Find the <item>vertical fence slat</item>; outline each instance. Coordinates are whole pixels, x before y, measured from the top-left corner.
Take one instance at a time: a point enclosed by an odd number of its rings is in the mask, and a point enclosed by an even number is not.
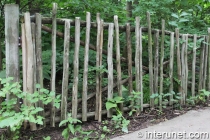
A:
[[[63,60],[63,70],[62,87],[62,92],[61,109],[61,121],[67,119],[67,107],[68,91],[69,74],[69,48],[70,32],[70,22],[69,20],[65,20],[64,38],[64,43]]]
[[[196,64],[196,49],[197,45],[196,47],[197,43],[197,36],[198,35],[194,34],[193,41],[193,54],[192,69],[192,85],[191,89],[192,97],[195,97],[195,70],[196,66],[195,68]]]
[[[151,13],[147,12],[147,16],[148,32],[148,45],[149,61],[149,77],[150,81],[149,83],[150,93],[150,97],[154,92],[153,77],[153,60],[152,45],[152,40],[151,25],[150,14]],[[150,99],[150,104],[153,109],[154,106],[154,99]]]
[[[115,29],[116,33],[115,31],[116,35],[116,57],[117,73],[117,83],[118,87],[117,85],[118,90],[118,94],[121,98],[122,96],[121,77],[121,69],[120,54],[120,49],[119,30],[118,20],[118,16],[115,15],[114,18]],[[123,113],[123,103],[120,103],[119,106],[120,109]]]
[[[100,21],[100,15],[98,12],[96,17],[97,27],[97,35],[96,50],[96,68],[99,68],[99,53],[100,41],[100,37],[101,33],[99,32],[101,32]],[[100,84],[99,86],[100,75],[99,71],[96,71],[96,98],[95,113],[95,120],[98,120],[99,102],[99,93],[100,87],[99,89]]]
[[[74,59],[74,79],[73,83],[72,96],[72,116],[73,118],[77,118],[77,114],[78,102],[78,81],[79,65],[79,55],[80,39],[80,18],[78,17],[76,17],[75,22],[75,44]]]
[[[199,85],[198,90],[199,92],[202,88],[203,90],[203,77],[204,63],[204,53],[205,49],[203,41],[202,41],[200,45],[201,49],[200,50],[200,66],[199,71],[200,69],[199,76]]]
[[[208,45],[208,49],[209,47],[208,52],[208,77],[207,90],[210,91],[210,47],[209,49],[210,44],[209,46],[210,40],[210,28],[208,28],[208,43],[207,41]],[[210,97],[207,97],[208,101]]]
[[[175,29],[176,41],[176,46],[177,60],[177,72],[178,80],[181,81],[181,76],[182,78],[181,71],[181,59],[180,61],[181,55],[180,57],[181,53],[180,55],[180,49],[179,34],[179,29],[177,28]],[[182,91],[180,83],[178,85],[178,92],[181,93]]]
[[[170,65],[169,74],[170,82],[169,93],[172,93],[173,89],[173,72],[174,58],[174,33],[173,31],[170,35],[170,62],[169,67]],[[173,103],[172,99],[173,101],[173,95],[174,94],[170,95],[170,100],[169,104],[172,105]]]
[[[154,38],[155,52],[154,67],[154,93],[158,93],[158,76],[159,78],[158,73],[159,65],[158,67],[159,63],[159,30],[156,30],[155,34],[154,35],[155,37]]]
[[[41,40],[42,42],[41,37],[41,26],[42,24],[41,15],[37,13],[35,16],[36,16],[35,30],[36,30],[36,57],[36,76],[37,82],[40,86],[40,88],[43,88],[43,73],[42,58],[42,51]],[[45,114],[44,110],[39,112],[39,115],[43,117],[45,116]],[[44,108],[44,103],[43,105],[42,101],[39,101],[39,107]],[[44,118],[43,123],[43,125],[46,126],[46,123]],[[39,90],[39,94],[43,94],[40,92]]]
[[[128,69],[128,73],[129,81],[128,79],[129,89],[129,94],[131,94],[133,90],[133,86],[132,75],[132,52],[131,39],[130,24],[131,23],[127,23],[126,26],[126,36],[127,50],[127,57]]]
[[[16,23],[19,23],[19,6],[15,4],[5,4],[5,40],[6,58],[6,77],[14,77],[13,82],[19,82],[19,72],[20,74],[19,67],[19,46],[18,48],[19,40],[19,24]],[[8,93],[6,98],[9,100],[9,99],[15,97],[11,94],[10,96]],[[19,104],[16,104],[15,106],[15,110],[18,110]]]
[[[204,59],[204,68],[203,79],[204,77],[203,82],[203,89],[206,89],[206,85],[207,75],[207,68],[208,54],[208,45],[206,44],[207,40],[207,36],[205,36],[205,41],[204,48],[205,46]]]
[[[163,87],[163,68],[164,54],[164,46],[165,32],[165,20],[162,20],[162,27],[161,32],[162,30],[161,42],[161,46],[160,61],[160,85],[159,94],[161,94],[161,96],[159,96],[159,109],[162,110],[162,101]]]
[[[28,12],[24,14],[25,28],[26,41],[27,59],[27,89],[26,89],[28,94],[33,94],[34,90],[34,68],[33,70],[34,64],[34,52],[32,39],[31,28],[30,14]],[[36,129],[36,124],[34,123],[30,123],[30,129],[32,130],[36,130],[37,128]],[[27,103],[28,106],[31,106],[31,104]]]
[[[87,91],[88,93],[87,89],[88,90],[87,84],[88,76],[88,69],[89,53],[89,47],[90,35],[90,31],[91,23],[90,25],[91,20],[91,16],[89,12],[87,12],[86,15],[86,33],[85,48],[84,61],[84,65],[83,80],[83,87],[82,102],[82,121],[87,121]]]
[[[185,45],[185,73],[186,73],[185,77],[186,75],[185,80],[185,100],[187,98],[188,88],[188,76],[189,78],[188,73],[188,34],[186,34],[185,41],[186,42]]]
[[[140,44],[139,38],[140,40],[139,33],[140,21],[140,17],[136,17],[135,22],[136,22],[135,25],[136,23],[135,28],[135,40],[136,38],[135,47],[135,75],[136,89],[135,88],[136,92],[140,92],[140,72],[139,74],[140,70],[140,65],[139,61],[140,63],[139,57],[140,59],[139,55],[140,51],[140,47],[139,42]],[[138,105],[140,105],[140,101],[139,100],[137,101]]]
[[[114,24],[112,23],[109,24],[108,35],[108,44],[107,51],[108,53],[107,57],[108,69],[108,99],[112,99],[113,97],[113,40]],[[112,110],[110,110],[112,109],[108,110],[107,115],[107,117],[110,117],[108,118],[112,117]]]
[[[52,92],[56,92],[55,84],[56,76],[56,27],[57,29],[56,20],[57,8],[57,4],[55,3],[53,3],[52,16],[52,50],[51,65],[51,90]],[[55,127],[55,114],[54,99],[51,103],[51,109],[50,124],[51,127]]]
[[[182,101],[181,104],[185,104],[185,62],[184,57],[185,59],[184,55],[185,51],[185,44],[183,41],[182,46],[181,57],[182,71],[182,78],[181,82],[182,88],[182,99],[181,97]],[[182,35],[182,39],[184,42],[185,38],[185,35]]]
[[[99,79],[99,105],[98,118],[98,122],[101,122],[102,118],[102,79],[103,73],[100,72]],[[102,58],[103,44],[103,26],[104,22],[105,21],[101,20],[100,25],[101,30],[100,35],[100,41],[99,56],[99,67],[102,68]]]
[[[141,111],[143,111],[143,94],[144,96],[143,89],[143,69],[142,58],[143,58],[142,54],[143,50],[142,45],[142,28],[140,28],[139,31],[139,40],[140,38],[139,43],[139,67],[140,65],[139,70],[139,74],[140,78],[139,76],[139,82],[140,86],[139,87],[141,93],[140,97],[141,95]]]

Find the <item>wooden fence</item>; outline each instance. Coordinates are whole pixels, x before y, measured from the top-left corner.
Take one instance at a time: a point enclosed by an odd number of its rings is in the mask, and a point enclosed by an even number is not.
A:
[[[49,122],[51,126],[55,126],[55,123],[67,118],[67,112],[71,112],[74,118],[82,118],[82,121],[87,121],[87,117],[95,116],[95,120],[102,121],[102,115],[107,114],[107,117],[111,117],[113,112],[111,111],[102,110],[102,106],[104,106],[103,97],[113,98],[113,91],[117,90],[118,96],[122,96],[122,85],[128,84],[129,95],[134,90],[141,93],[138,103],[141,107],[139,111],[143,111],[143,108],[148,107],[155,108],[154,99],[151,98],[148,104],[143,104],[143,97],[146,93],[143,92],[143,74],[149,73],[149,94],[159,93],[163,93],[163,85],[164,78],[168,78],[168,92],[171,93],[174,91],[174,83],[180,82],[177,92],[181,93],[181,104],[185,104],[186,99],[189,92],[193,98],[200,89],[205,89],[210,90],[210,49],[208,49],[210,30],[208,30],[208,35],[201,36],[186,34],[180,34],[178,29],[173,32],[165,30],[165,21],[162,20],[162,30],[152,29],[151,25],[150,14],[147,12],[147,27],[140,26],[140,18],[136,16],[135,23],[135,27],[128,23],[125,25],[119,25],[118,20],[118,16],[114,16],[114,23],[106,23],[101,19],[99,14],[97,14],[96,22],[91,22],[91,16],[88,11],[86,15],[86,21],[82,21],[78,16],[75,20],[67,19],[60,19],[56,18],[57,10],[57,4],[53,3],[52,17],[48,18],[44,17],[38,14],[31,18],[29,13],[25,13],[21,26],[22,42],[22,56],[23,90],[31,94],[35,91],[34,85],[37,83],[43,87],[42,47],[42,31],[52,33],[52,46],[50,90],[56,92],[56,36],[64,38],[62,93],[55,94],[62,94],[61,103],[61,109],[57,110],[53,106],[54,102],[52,102],[50,112],[42,112],[39,114],[46,118],[46,123]],[[18,31],[19,15],[10,14],[11,10],[19,13],[18,5],[5,5],[5,21],[6,47],[7,77],[15,77],[19,80],[19,71],[13,72],[19,69],[19,56],[17,47],[18,43]],[[101,68],[104,63],[108,63],[108,73],[106,78],[108,78],[108,85],[102,88],[103,74],[96,70],[96,89],[94,93],[88,94],[88,83],[89,49],[96,51],[96,67]],[[74,47],[73,88],[68,90],[69,74],[69,47],[71,42],[74,42]],[[79,69],[79,51],[81,46],[85,47],[84,56],[84,63],[83,82],[79,83],[78,77]],[[120,31],[126,34],[126,42],[125,49],[127,53],[127,57],[121,56],[123,47],[120,44]],[[88,112],[87,107],[87,101],[94,96],[96,97],[94,105],[96,111],[92,112]],[[90,37],[91,29],[97,29],[96,45],[90,44]],[[128,78],[122,80],[122,63],[127,63],[127,68]],[[80,31],[81,27],[86,27],[85,42],[80,39]],[[83,84],[82,99],[78,99],[78,85]],[[200,62],[199,77],[196,81],[196,62]],[[64,33],[57,31],[57,25],[63,25],[65,30]],[[170,49],[169,59],[164,61],[166,49]],[[129,108],[121,104],[119,105],[121,112],[129,110]],[[78,113],[78,104],[82,103],[82,113]],[[170,95],[169,105],[173,105],[173,95]],[[162,98],[160,95],[159,100],[159,106],[162,111]],[[144,57],[143,53],[145,49],[148,51],[148,58]],[[143,65],[144,59],[148,59],[148,67]],[[116,66],[117,75],[114,79],[114,63]],[[66,102],[71,92],[72,102]],[[135,37],[135,48],[132,44],[132,37]],[[102,61],[102,55],[106,55],[107,61]],[[108,31],[108,37],[103,35],[105,30]],[[41,101],[37,106],[44,107]],[[36,125],[33,124],[32,130],[36,130]],[[47,27],[46,24],[52,24],[52,28]],[[104,45],[105,37],[107,40],[107,46]],[[70,30],[75,25],[75,32]],[[202,40],[199,47],[197,40]],[[71,104],[72,109],[66,108]],[[147,42],[143,47],[143,40]],[[175,74],[178,77],[175,81],[174,76]],[[133,84],[135,80],[135,89],[133,89]],[[131,70],[134,66],[135,72]],[[168,40],[169,45],[165,45]],[[135,53],[133,58],[132,51]],[[165,72],[166,68],[170,71]],[[14,30],[9,29],[14,28]]]

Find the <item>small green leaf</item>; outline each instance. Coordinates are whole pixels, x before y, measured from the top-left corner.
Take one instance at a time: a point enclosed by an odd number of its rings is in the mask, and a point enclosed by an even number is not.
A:
[[[117,106],[118,105],[111,102],[106,102],[106,109],[108,110],[112,108],[116,108]]]

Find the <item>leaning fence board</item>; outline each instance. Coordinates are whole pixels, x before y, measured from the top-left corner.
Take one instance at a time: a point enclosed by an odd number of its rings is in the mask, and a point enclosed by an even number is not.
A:
[[[91,16],[89,12],[87,12],[86,15],[86,34],[85,47],[84,62],[83,80],[83,86],[82,101],[82,121],[87,121],[87,97],[88,87],[87,83],[88,77],[88,69],[89,53],[89,47],[90,35],[90,31],[91,23],[90,25],[91,20]]]
[[[18,26],[19,20],[19,6],[15,4],[5,4],[5,41],[6,59],[6,77],[14,77],[13,82],[19,82],[20,75],[19,66],[19,49],[18,45],[19,41],[19,24]],[[15,97],[11,94],[7,94],[6,96],[8,97],[6,97],[9,101],[9,99]],[[18,111],[19,105],[20,104],[16,104],[15,106],[15,110]]]
[[[97,28],[97,35],[96,50],[96,68],[99,68],[99,53],[100,41],[100,37],[101,33],[99,32],[101,32],[100,21],[100,15],[98,12],[96,16]],[[98,103],[99,99],[99,93],[100,87],[99,82],[100,76],[99,78],[100,74],[99,71],[96,71],[96,98],[95,113],[95,120],[98,120],[99,102]]]
[[[182,96],[181,101],[182,99],[181,104],[185,104],[185,85],[186,87],[185,82],[185,77],[186,79],[185,72],[186,72],[185,69],[186,65],[185,64],[185,56],[184,58],[185,54],[185,42],[183,42],[182,45],[181,57],[182,71],[182,78],[181,82],[182,88]],[[184,39],[186,38],[184,34],[182,37],[182,40],[186,40]]]
[[[139,60],[140,56],[139,58],[140,47],[139,42],[140,44],[139,38],[140,40],[139,35],[140,19],[140,17],[136,17],[135,22],[136,22],[135,25],[136,23],[135,28],[135,40],[136,38],[135,47],[135,75],[136,89],[135,88],[136,92],[140,92],[140,73],[139,75],[140,69],[140,65],[139,61],[141,60]],[[140,105],[140,101],[139,100],[137,101],[138,105]]]
[[[174,58],[174,33],[172,32],[170,36],[170,63],[169,68],[170,66],[169,71],[169,76],[170,82],[169,93],[172,93],[173,91],[173,72]],[[170,95],[170,100],[169,104],[172,105],[173,103],[172,99],[173,101],[173,94]]]
[[[79,52],[80,42],[79,44],[80,40],[80,17],[76,17],[75,22],[75,44],[74,59],[74,78],[72,92],[72,117],[75,118],[77,117],[78,101],[78,81],[79,65]]]
[[[38,88],[39,94],[43,94],[40,91],[41,88],[43,88],[43,74],[42,57],[42,47],[41,40],[42,42],[41,35],[41,24],[42,26],[41,19],[41,15],[37,13],[35,16],[36,16],[35,31],[36,29],[36,40],[35,38],[36,44],[35,42],[36,48],[35,46],[36,50],[36,74],[37,84],[41,85],[40,86],[39,90]],[[39,112],[39,115],[43,117],[45,116],[45,114],[44,110]],[[43,105],[42,101],[39,101],[39,107],[44,108],[44,103]],[[46,125],[45,120],[43,120],[43,126],[45,127]]]
[[[133,86],[132,75],[132,52],[131,39],[130,24],[131,23],[127,23],[126,26],[126,36],[127,50],[128,69],[128,73],[129,81],[128,80],[129,88],[129,93],[131,96],[131,94],[133,90]]]
[[[179,30],[177,27],[175,30],[176,42],[176,46],[177,60],[177,72],[178,80],[181,81],[182,74],[181,67],[181,60],[179,59],[181,58],[180,54],[181,56],[180,51],[180,45],[179,38],[180,40],[179,35]],[[180,83],[178,86],[178,92],[181,93],[182,91]]]
[[[52,16],[52,50],[51,65],[51,90],[52,92],[56,92],[56,87],[55,89],[56,85],[55,83],[56,77],[56,27],[57,29],[56,20],[57,8],[57,4],[55,3],[53,3]],[[50,116],[51,120],[50,125],[51,127],[55,127],[55,114],[54,99],[51,103],[51,118]],[[55,99],[55,96],[54,97]]]
[[[102,83],[103,73],[100,73],[99,78],[99,98],[98,96],[99,100],[99,104],[98,115],[98,122],[101,122],[102,120]],[[104,21],[102,19],[100,22],[101,33],[100,31],[100,39],[99,54],[99,67],[102,68],[102,57],[103,43],[103,25]]]
[[[62,86],[62,90],[61,107],[61,120],[66,120],[67,118],[67,107],[68,91],[69,75],[69,47],[70,31],[70,21],[68,20],[65,21],[64,38],[64,44],[63,61],[63,71]]]
[[[199,85],[198,90],[199,92],[202,88],[203,90],[203,77],[204,63],[204,50],[205,52],[204,47],[204,43],[202,40],[200,47],[201,47],[200,54],[200,61],[199,59],[200,63],[200,66],[199,71],[200,69],[199,76]]]
[[[147,16],[148,32],[148,45],[149,61],[149,80],[150,80],[149,84],[150,92],[150,96],[154,93],[153,80],[153,58],[152,41],[151,26],[150,14],[151,13],[147,12]],[[150,99],[150,104],[153,109],[154,106],[154,99]]]
[[[164,46],[165,34],[164,30],[165,32],[165,20],[162,20],[162,30],[161,28],[162,32],[161,41],[161,45],[160,60],[160,85],[159,94],[162,96],[159,96],[159,109],[162,110],[162,101],[163,87],[163,68],[164,54]]]
[[[108,45],[107,50],[108,54],[107,58],[108,68],[108,99],[112,99],[113,97],[113,56],[112,58],[113,54],[113,40],[114,24],[112,23],[109,24],[108,37]],[[110,117],[108,118],[112,117],[112,110],[110,110],[112,109],[108,110],[107,115],[107,117]]]
[[[141,94],[141,102],[140,107],[141,105],[141,111],[143,111],[143,94],[144,96],[143,89],[143,69],[142,58],[143,58],[142,54],[143,50],[142,45],[142,28],[140,28],[139,31],[139,40],[140,38],[139,42],[140,40],[139,45],[139,67],[140,65],[139,70],[139,76],[140,74],[139,82],[140,86],[139,86]]]
[[[210,48],[208,50],[208,77],[207,90],[210,91]],[[209,43],[210,43],[210,28],[208,28],[208,43],[207,41],[208,47],[210,47]],[[209,100],[209,97],[208,98]]]
[[[207,40],[207,36],[205,36],[205,41],[204,48],[205,46],[204,57],[204,68],[203,72],[204,70],[203,77],[203,89],[206,89],[206,85],[207,75],[207,66],[208,62],[207,64],[208,58],[208,45],[206,44]]]
[[[27,60],[27,81],[26,86],[27,84],[27,89],[26,89],[28,94],[32,94],[34,91],[34,68],[33,70],[34,64],[34,59],[33,61],[34,53],[33,44],[32,40],[31,27],[30,19],[30,15],[28,12],[24,14],[25,30],[26,40]],[[36,124],[34,123],[30,123],[30,129],[32,130],[36,130],[37,128],[36,129]],[[31,106],[31,104],[27,103],[28,106]]]
[[[196,49],[197,45],[196,47],[197,43],[197,34],[194,35],[193,44],[193,56],[192,60],[193,58],[192,65],[192,85],[191,89],[192,97],[195,97],[195,70],[196,66],[195,68],[196,64]]]
[[[188,76],[189,78],[188,73],[188,36],[186,33],[185,40],[185,50],[184,55],[185,59],[184,57],[185,61],[185,100],[187,98],[188,88]]]
[[[121,82],[121,69],[120,54],[120,44],[119,40],[120,42],[119,35],[119,27],[118,20],[118,16],[115,15],[114,18],[115,31],[116,41],[116,57],[117,73],[117,78],[118,88],[117,86],[118,90],[118,94],[121,98],[122,96],[122,86],[120,80]],[[123,103],[120,103],[119,106],[120,109],[123,113]]]
[[[154,93],[158,93],[158,79],[159,75],[158,77],[159,62],[159,30],[156,30],[156,33],[154,35],[154,40],[155,52],[154,67]]]

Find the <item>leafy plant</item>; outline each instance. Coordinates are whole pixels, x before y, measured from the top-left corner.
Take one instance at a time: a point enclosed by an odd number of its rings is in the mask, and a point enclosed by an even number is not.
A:
[[[5,98],[7,94],[15,96],[15,98],[8,99],[4,101],[1,103],[0,118],[0,128],[4,128],[8,127],[9,129],[13,134],[12,138],[15,140],[15,139],[19,139],[19,131],[24,121],[29,121],[27,122],[35,123],[41,125],[43,125],[43,120],[44,118],[42,116],[38,115],[38,112],[43,111],[43,108],[35,106],[33,105],[41,101],[45,104],[45,105],[49,103],[54,100],[55,102],[55,107],[59,108],[60,96],[58,95],[55,99],[52,97],[56,94],[54,92],[50,92],[46,89],[40,89],[41,94],[37,91],[32,94],[27,93],[22,91],[21,88],[20,84],[17,82],[13,83],[10,81],[14,79],[12,78],[8,78],[6,79],[0,79],[1,83],[2,85],[3,83],[3,87],[0,91],[0,97],[1,97]],[[21,104],[18,110],[14,110],[17,103],[18,103],[19,99],[24,99],[27,104]],[[40,87],[38,84],[37,86],[38,90]]]
[[[73,139],[71,140],[75,140],[82,139],[87,140],[89,135],[93,132],[92,131],[88,132],[83,131],[81,125],[75,125],[75,123],[83,123],[80,120],[72,118],[71,114],[69,112],[68,117],[67,119],[60,122],[59,127],[61,127],[63,125],[67,124],[67,126],[62,132],[62,136],[63,136],[65,140],[68,140],[70,138],[70,134],[74,135],[73,136]],[[80,134],[79,138],[78,136],[77,138],[77,134]]]
[[[116,96],[116,97],[112,99],[108,99],[108,101],[106,103],[106,109],[108,110],[114,108],[117,114],[118,115],[113,115],[112,118],[113,123],[114,121],[115,127],[116,129],[121,128],[122,131],[126,133],[128,133],[128,126],[130,122],[130,121],[123,117],[122,113],[118,107],[117,104],[122,103],[124,102],[122,97]]]

